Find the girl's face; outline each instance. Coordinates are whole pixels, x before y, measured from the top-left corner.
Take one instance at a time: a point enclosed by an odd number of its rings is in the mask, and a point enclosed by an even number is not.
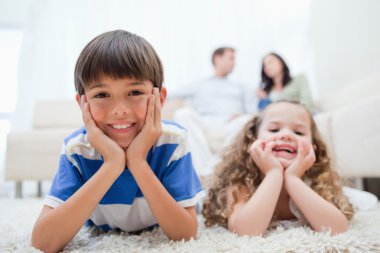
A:
[[[275,104],[270,105],[265,111],[264,117],[258,131],[258,139],[266,141],[273,141],[275,144],[272,150],[272,154],[279,159],[284,168],[287,168],[292,161],[296,158],[299,145],[307,145],[311,146],[312,142],[311,123],[309,114],[306,109],[299,105],[286,102],[280,102]]]
[[[274,78],[280,75],[282,75],[283,71],[283,66],[281,61],[275,56],[271,54],[264,58],[263,65],[264,63],[264,71],[266,75],[270,78]]]

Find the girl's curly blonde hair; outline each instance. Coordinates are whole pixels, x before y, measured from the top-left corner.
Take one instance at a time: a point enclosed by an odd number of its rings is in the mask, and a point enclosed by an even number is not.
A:
[[[265,115],[266,109],[262,113],[256,116],[245,125],[243,130],[237,137],[234,142],[223,151],[222,160],[216,167],[210,188],[208,190],[208,196],[203,205],[202,213],[205,218],[205,225],[209,227],[216,224],[227,228],[227,219],[231,206],[227,206],[227,198],[228,190],[232,188],[232,195],[236,204],[236,194],[241,185],[249,190],[249,194],[247,198],[251,197],[261,182],[260,171],[247,151],[251,145],[257,138],[258,131]],[[313,166],[303,175],[303,180],[310,180],[312,189],[329,202],[333,204],[350,220],[354,214],[354,209],[347,199],[342,193],[342,187],[339,176],[336,171],[332,169],[326,146],[323,141],[319,133],[315,122],[307,108],[297,102],[289,101],[280,101],[284,102],[296,104],[304,108],[307,112],[309,116],[311,124],[312,142],[316,147],[316,160]]]

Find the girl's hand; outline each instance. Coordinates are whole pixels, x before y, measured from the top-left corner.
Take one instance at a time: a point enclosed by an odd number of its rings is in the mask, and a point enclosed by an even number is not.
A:
[[[299,178],[301,178],[307,170],[311,168],[314,163],[316,159],[315,152],[313,147],[311,143],[303,141],[302,141],[298,143],[298,148],[297,155],[295,159],[288,167],[284,172],[288,175],[293,175]]]
[[[282,166],[280,162],[272,153],[273,148],[275,143],[272,141],[270,141],[256,140],[251,146],[248,151],[251,156],[253,160],[257,165],[262,173],[265,175],[270,171],[273,170],[279,170],[283,173],[284,168]]]
[[[80,105],[85,126],[86,127],[88,140],[93,147],[103,156],[104,161],[116,160],[123,163],[123,169],[125,166],[125,154],[121,147],[101,130],[96,124],[91,115],[90,108],[85,95],[82,95],[80,99]]]
[[[137,136],[135,137],[126,151],[127,164],[128,168],[133,167],[130,165],[136,162],[145,161],[149,150],[161,135],[162,134],[161,115],[161,109],[160,94],[158,88],[153,88],[153,95],[150,95],[148,102],[147,112],[144,126]]]

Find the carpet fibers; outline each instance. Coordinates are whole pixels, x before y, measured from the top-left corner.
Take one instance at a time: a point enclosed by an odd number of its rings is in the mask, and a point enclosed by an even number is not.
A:
[[[69,245],[65,248],[64,252],[153,252],[161,253],[166,252],[293,252],[380,252],[380,204],[378,203],[374,209],[358,212],[350,223],[348,232],[331,237],[328,233],[316,233],[306,227],[298,227],[287,229],[279,227],[269,232],[263,237],[240,237],[221,228],[205,228],[202,222],[202,217],[198,216],[199,226],[197,240],[174,242],[167,239],[160,229],[155,229],[150,232],[145,232],[139,236],[113,232],[100,234],[90,233],[86,229],[82,229]],[[42,206],[42,200],[29,198],[24,200],[8,199],[0,199],[0,252],[40,252],[30,246],[30,238],[33,225]]]

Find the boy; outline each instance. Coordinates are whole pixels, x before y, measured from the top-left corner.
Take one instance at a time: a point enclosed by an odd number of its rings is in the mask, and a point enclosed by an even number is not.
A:
[[[140,37],[125,31],[118,30],[102,34],[94,39],[84,48],[79,57],[75,69],[76,98],[81,108],[85,126],[66,138],[60,160],[59,168],[40,215],[35,224],[32,235],[32,245],[46,252],[55,252],[63,249],[77,233],[86,221],[88,225],[94,225],[105,230],[116,228],[129,232],[141,230],[158,224],[169,238],[173,240],[189,239],[196,236],[197,225],[195,204],[202,196],[203,192],[192,164],[191,156],[186,145],[186,131],[171,122],[161,122],[161,107],[166,97],[166,89],[162,87],[163,71],[160,60],[149,43]]]

